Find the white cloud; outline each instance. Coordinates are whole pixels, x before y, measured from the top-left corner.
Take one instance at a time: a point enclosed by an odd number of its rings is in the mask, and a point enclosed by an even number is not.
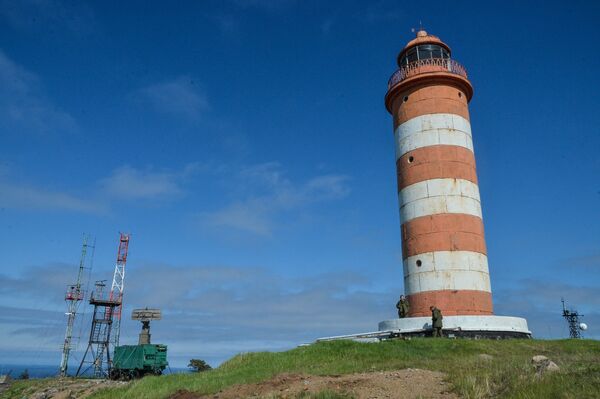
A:
[[[301,209],[316,203],[341,199],[347,196],[350,190],[347,184],[349,179],[347,176],[334,174],[316,176],[302,183],[295,183],[286,177],[284,171],[278,163],[270,162],[243,168],[237,177],[238,187],[248,193],[242,193],[243,199],[235,201],[224,207],[215,211],[201,214],[201,220],[207,225],[235,229],[266,236],[270,235],[277,225],[277,217],[284,213],[289,217],[291,211]]]
[[[113,204],[118,201],[146,200],[155,202],[179,199],[187,194],[186,185],[193,176],[203,171],[217,174],[221,177],[231,174],[234,168],[223,165],[214,165],[190,163],[178,170],[169,169],[159,170],[150,167],[138,168],[127,165],[120,166],[90,187],[70,187],[60,190],[22,182],[10,175],[7,170],[0,169],[0,207],[10,208],[50,210],[60,210],[101,214],[109,212]],[[294,211],[304,211],[314,205],[342,199],[350,192],[348,185],[349,178],[343,175],[329,174],[319,175],[297,183],[287,178],[284,171],[278,163],[266,163],[244,168],[225,179],[234,182],[235,186],[223,196],[237,196],[229,202],[219,203],[220,208],[199,215],[201,222],[207,226],[239,230],[265,236],[270,235],[280,224],[280,219],[285,217],[289,220],[294,217]],[[78,192],[88,192],[86,196],[74,194]]]
[[[246,203],[235,203],[212,213],[206,213],[201,216],[204,222],[212,226],[231,228],[266,236],[270,235],[273,228],[273,223],[268,214],[268,210],[264,208],[264,204],[248,202]]]
[[[394,305],[398,294],[380,286],[373,275],[348,272],[334,272],[292,278],[284,277],[263,268],[249,267],[193,265],[177,266],[147,262],[131,259],[128,266],[124,314],[128,315],[134,308],[147,306],[162,308],[164,319],[153,324],[153,341],[169,344],[169,356],[174,366],[182,363],[195,353],[216,363],[239,352],[284,349],[325,336],[376,330],[379,321],[395,317]],[[20,269],[21,275],[11,277],[0,273],[0,295],[7,300],[0,309],[0,357],[7,357],[11,350],[26,354],[27,350],[39,352],[41,345],[49,351],[49,357],[56,358],[56,350],[64,332],[63,295],[65,286],[74,276],[76,265],[53,264]],[[568,333],[560,313],[560,293],[570,299],[569,303],[583,313],[590,327],[586,334],[588,338],[600,338],[600,315],[597,311],[599,303],[597,285],[581,286],[541,281],[520,281],[514,289],[495,290],[496,314],[526,317],[535,337],[565,337]],[[124,317],[121,335],[123,343],[133,343],[137,338],[139,324]],[[84,340],[91,324],[86,320],[83,327]],[[84,302],[83,307],[89,312],[89,306]],[[110,268],[99,273],[111,273]]]
[[[43,210],[57,210],[97,214],[105,214],[110,212],[111,205],[116,201],[125,200],[160,200],[175,199],[184,195],[186,191],[182,188],[183,182],[200,169],[199,164],[191,163],[177,171],[154,171],[150,169],[137,169],[127,165],[115,169],[108,177],[100,179],[95,187],[87,187],[88,196],[78,196],[71,193],[75,189],[61,190],[51,189],[17,181],[6,169],[0,169],[0,207],[12,209]],[[80,190],[87,189],[81,186]]]
[[[347,185],[349,178],[343,175],[322,175],[310,179],[303,188],[303,194],[307,202],[313,201],[334,200],[343,198],[349,194],[350,190]]]
[[[115,169],[110,176],[101,180],[100,183],[104,194],[112,198],[131,200],[134,199],[156,199],[179,196],[184,192],[178,183],[182,176],[180,173],[166,172],[156,172],[149,170],[139,170],[126,165]]]
[[[580,256],[568,259],[562,264],[558,265],[558,270],[561,271],[567,266],[576,269],[581,269],[583,273],[600,273],[600,254],[591,254],[593,255]]]
[[[128,271],[128,280],[125,296],[125,316],[138,307],[157,307],[163,309],[163,319],[152,326],[154,341],[169,344],[170,358],[182,358],[197,353],[209,356],[214,361],[221,361],[239,352],[284,349],[306,342],[310,342],[321,336],[374,330],[380,320],[393,316],[395,293],[366,291],[371,288],[368,276],[345,273],[334,273],[296,278],[285,278],[265,269],[221,266],[174,266],[162,264],[135,264]],[[61,272],[54,266],[25,269],[18,278],[9,278],[0,274],[1,294],[14,299],[19,305],[8,304],[0,312],[0,343],[0,357],[4,351],[27,348],[44,334],[44,339],[50,347],[49,333],[53,334],[55,343],[60,343],[65,329],[57,328],[50,332],[45,328],[34,328],[50,324],[54,318],[59,326],[64,326],[64,314],[49,311],[61,310],[64,305],[60,297],[76,266],[62,266],[69,273]],[[123,342],[135,342],[140,325],[124,317],[122,336]],[[23,298],[35,300],[43,297],[45,306],[37,310],[22,302]],[[8,339],[16,331],[22,332],[18,338]],[[361,282],[362,290],[356,289],[357,282]],[[89,323],[84,326],[84,331],[89,330]],[[355,289],[347,289],[351,283]]]
[[[210,109],[210,106],[206,95],[197,85],[191,77],[187,76],[181,76],[173,80],[151,85],[141,89],[138,93],[143,99],[151,104],[155,110],[164,113],[186,118],[187,120],[196,121],[200,119],[202,115]]]
[[[134,308],[147,306],[162,308],[164,319],[153,324],[153,341],[169,344],[169,355],[174,366],[180,365],[196,353],[216,364],[238,352],[285,349],[324,336],[376,330],[378,321],[394,317],[397,292],[382,288],[376,281],[380,276],[347,272],[335,272],[297,277],[284,277],[268,269],[227,266],[148,264],[132,262],[127,274],[124,314],[128,315]],[[6,302],[0,313],[0,358],[13,352],[40,351],[38,340],[43,340],[45,349],[55,348],[48,356],[56,357],[56,350],[64,332],[64,320],[62,295],[75,270],[75,265],[54,265],[42,267],[22,268],[20,276],[10,277],[0,274],[0,295],[13,301]],[[583,312],[590,328],[586,333],[587,338],[600,338],[600,315],[597,311],[599,301],[597,297],[598,287],[591,285],[585,287],[545,281],[521,282],[519,289],[496,291],[496,313],[526,317],[535,337],[565,337],[567,332],[560,314],[560,293],[572,299],[570,303]],[[124,317],[121,336],[124,343],[136,342],[139,324]],[[91,325],[85,321],[83,338]],[[34,303],[44,304],[34,309]]]
[[[597,280],[591,279],[584,285],[574,284],[566,281],[560,282],[541,279],[535,280],[528,279],[515,282],[509,287],[494,290],[494,297],[495,313],[501,315],[525,317],[531,330],[535,337],[547,338],[552,337],[568,337],[566,322],[562,319],[561,297],[565,298],[569,307],[574,307],[585,315],[584,321],[589,322],[590,328],[586,333],[587,337],[596,338],[600,337],[600,314],[597,310],[600,305],[600,298],[597,294],[600,290]]]
[[[107,212],[107,207],[99,201],[75,196],[71,194],[64,192],[35,187],[20,183],[16,183],[0,176],[0,207],[5,208],[31,209],[46,210],[62,210],[87,213],[101,214]]]
[[[41,90],[39,78],[14,62],[0,49],[0,127],[9,130],[18,130],[29,129],[39,132],[45,132],[59,130],[73,130],[76,126],[74,118],[51,103]]]

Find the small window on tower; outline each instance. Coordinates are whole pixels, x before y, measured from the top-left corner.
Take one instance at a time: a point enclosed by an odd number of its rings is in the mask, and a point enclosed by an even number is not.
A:
[[[413,156],[409,156],[408,161],[408,163],[412,163],[414,161],[414,157]]]
[[[416,263],[417,267],[421,267],[422,266],[422,262],[421,260],[417,260]]]
[[[404,96],[403,101],[403,102],[407,102],[408,100],[408,96]]]

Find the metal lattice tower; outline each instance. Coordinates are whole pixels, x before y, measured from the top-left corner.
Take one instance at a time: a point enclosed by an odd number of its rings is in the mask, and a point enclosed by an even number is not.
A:
[[[580,317],[584,317],[575,310],[568,310],[565,306],[565,302],[563,298],[561,300],[563,307],[562,317],[568,322],[570,338],[578,339],[582,338],[580,330]]]
[[[67,324],[63,346],[60,368],[60,376],[64,378],[67,374],[69,356],[72,346],[73,330],[76,316],[80,303],[83,299],[84,295],[83,284],[83,278],[86,261],[87,250],[89,247],[93,248],[96,246],[88,244],[89,235],[84,235],[77,279],[75,284],[68,286],[65,298],[67,305]]]
[[[76,374],[76,376],[85,375],[93,366],[93,375],[96,377],[108,377],[111,366],[111,355],[110,351],[111,333],[114,311],[121,303],[106,297],[104,292],[106,285],[105,280],[95,282],[95,289],[90,298],[90,304],[94,306],[92,321],[92,325],[88,345]]]
[[[119,345],[120,329],[123,295],[125,276],[125,269],[127,258],[129,241],[130,235],[128,234],[120,233],[120,239],[112,285],[110,295],[110,299],[118,302],[120,304],[114,309],[113,322],[113,331],[112,342],[115,347]]]

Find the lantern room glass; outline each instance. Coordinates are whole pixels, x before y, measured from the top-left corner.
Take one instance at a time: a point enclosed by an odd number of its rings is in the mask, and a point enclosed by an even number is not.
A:
[[[401,66],[409,64],[420,60],[437,58],[446,59],[450,59],[450,54],[448,50],[441,46],[433,44],[425,44],[423,45],[415,46],[408,50],[403,56],[400,62]]]

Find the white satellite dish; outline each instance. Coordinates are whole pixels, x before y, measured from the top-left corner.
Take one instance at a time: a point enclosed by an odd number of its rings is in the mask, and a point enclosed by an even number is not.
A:
[[[588,327],[587,324],[583,323],[580,323],[579,326],[579,328],[583,331],[587,330]]]

